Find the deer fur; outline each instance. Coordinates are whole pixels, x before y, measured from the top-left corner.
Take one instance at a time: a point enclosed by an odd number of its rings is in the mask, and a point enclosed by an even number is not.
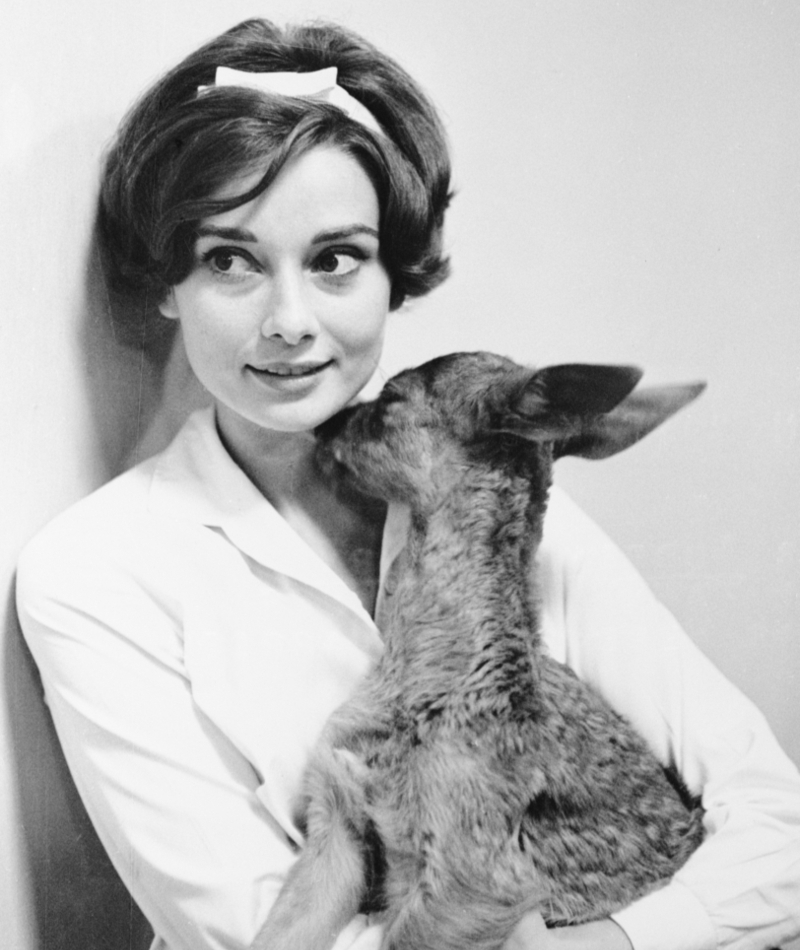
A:
[[[326,950],[359,909],[377,913],[385,926],[382,950],[493,950],[500,948],[525,912],[537,909],[551,927],[602,918],[669,880],[702,839],[702,809],[656,760],[632,727],[568,669],[548,657],[541,646],[535,584],[531,584],[555,458],[569,454],[601,459],[632,444],[700,393],[702,384],[633,391],[641,375],[635,368],[569,365],[534,371],[492,354],[472,352],[439,358],[389,380],[378,400],[346,410],[320,429],[321,462],[334,474],[345,472],[363,494],[410,508],[408,542],[390,569],[378,622],[386,651],[352,698],[332,715],[310,764],[299,815],[308,837],[253,950]]]

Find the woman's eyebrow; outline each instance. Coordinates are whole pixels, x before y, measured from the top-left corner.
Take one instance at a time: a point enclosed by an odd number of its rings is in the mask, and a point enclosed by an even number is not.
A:
[[[215,237],[227,240],[232,240],[246,242],[256,242],[258,239],[254,233],[245,229],[234,227],[222,227],[211,225],[200,225],[196,231],[196,238],[209,237]]]
[[[258,242],[258,237],[252,232],[243,228],[233,227],[224,227],[212,225],[199,225],[195,233],[197,238],[212,237],[221,239],[248,242]],[[356,235],[363,234],[373,237],[379,238],[378,230],[370,226],[358,224],[327,230],[318,233],[312,240],[312,244],[316,244],[345,239]]]
[[[365,234],[379,239],[379,233],[377,229],[366,225],[358,224],[349,226],[323,231],[317,234],[312,240],[312,244],[317,244],[327,242],[333,240],[340,240],[361,234]]]

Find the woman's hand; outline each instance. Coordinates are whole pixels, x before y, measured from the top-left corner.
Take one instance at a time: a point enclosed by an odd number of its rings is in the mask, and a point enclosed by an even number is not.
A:
[[[624,930],[612,920],[608,918],[584,924],[547,929],[540,913],[529,913],[521,920],[504,945],[503,950],[634,950]]]

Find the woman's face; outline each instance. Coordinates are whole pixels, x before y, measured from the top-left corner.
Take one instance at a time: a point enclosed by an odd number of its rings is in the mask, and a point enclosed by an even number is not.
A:
[[[309,431],[344,407],[362,388],[375,370],[381,353],[390,295],[390,278],[379,257],[379,203],[370,179],[355,159],[335,147],[318,147],[289,163],[261,196],[238,208],[207,218],[200,222],[193,269],[184,281],[172,288],[160,309],[165,316],[180,321],[188,360],[199,380],[215,399],[219,426],[230,437],[265,429],[286,432]],[[257,182],[259,176],[234,182],[220,197],[238,193]]]

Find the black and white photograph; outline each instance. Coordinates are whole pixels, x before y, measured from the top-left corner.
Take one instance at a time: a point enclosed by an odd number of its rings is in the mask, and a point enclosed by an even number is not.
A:
[[[2,559],[3,604],[0,716],[0,946],[9,950],[800,950],[800,6],[793,0],[233,0],[9,0],[3,13],[0,106]]]

